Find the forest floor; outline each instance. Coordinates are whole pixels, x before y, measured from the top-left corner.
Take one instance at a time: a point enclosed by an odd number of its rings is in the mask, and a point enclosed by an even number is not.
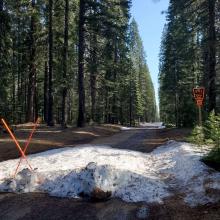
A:
[[[152,219],[161,219],[165,220],[172,219],[205,219],[209,220],[220,219],[220,203],[200,206],[193,208],[185,204],[183,200],[183,196],[178,194],[169,198],[165,199],[163,204],[153,204],[147,205],[143,202],[135,203],[127,203],[119,199],[112,199],[105,202],[96,203],[78,199],[61,198],[51,197],[48,195],[40,193],[15,194],[9,193],[0,193],[0,219],[5,220],[22,220],[20,219],[46,220],[55,219],[60,220],[64,219],[79,220],[111,220],[115,219],[119,220]],[[35,135],[29,149],[28,153],[34,153],[56,148],[86,144],[105,145],[120,149],[128,149],[147,153],[152,152],[155,148],[164,144],[169,140],[184,141],[186,136],[190,133],[190,129],[154,129],[150,130],[142,129],[133,129],[124,131],[120,131],[120,127],[112,126],[97,126],[80,129],[73,129],[61,130],[57,128],[50,129],[41,127]],[[7,134],[0,135],[0,161],[16,158],[19,156],[14,145]],[[15,134],[18,138],[19,142],[24,143],[30,129],[22,126],[16,129]]]

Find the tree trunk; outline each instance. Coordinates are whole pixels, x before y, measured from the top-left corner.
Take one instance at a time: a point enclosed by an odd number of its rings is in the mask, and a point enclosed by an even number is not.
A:
[[[68,32],[69,14],[69,0],[65,0],[65,16],[64,33],[64,40],[63,57],[63,78],[64,82],[62,94],[62,108],[61,113],[62,111],[62,116],[61,123],[63,128],[65,128],[67,123],[67,107],[66,103],[67,93],[67,68],[68,50]]]
[[[91,65],[90,82],[91,100],[91,117],[92,121],[96,121],[95,113],[96,111],[96,90],[97,68],[97,36],[98,35],[94,34],[92,36],[92,41],[91,43],[93,48],[92,52],[92,56],[91,61],[92,61]]]
[[[78,106],[79,107],[78,111],[78,124],[77,122],[78,127],[83,127],[85,124],[85,100],[84,81],[84,63],[85,43],[85,26],[84,28],[85,22],[85,0],[80,0],[79,19],[79,31],[78,35],[79,39],[78,58],[78,91],[79,95]]]
[[[96,121],[95,113],[96,111],[96,74],[94,71],[92,74],[91,72],[90,79],[91,95],[91,118],[93,122]]]
[[[209,112],[213,110],[215,110],[216,106],[216,39],[215,20],[215,4],[216,0],[208,0],[209,8],[209,23],[208,42],[209,54],[208,58],[209,66],[209,83],[208,88],[209,104],[208,106]]]
[[[115,37],[114,42],[114,62],[113,77],[113,81],[115,85],[113,91],[113,98],[112,102],[113,100],[112,107],[112,122],[113,124],[118,123],[118,113],[117,102],[117,98],[116,94],[118,93],[117,90],[117,74],[118,58],[118,51],[117,44],[117,40]]]
[[[48,35],[49,39],[48,45],[49,47],[49,56],[48,63],[49,68],[48,85],[48,113],[47,122],[48,126],[54,126],[53,109],[53,29],[52,31],[53,23],[53,0],[49,0],[49,37]]]
[[[45,61],[45,65],[44,80],[44,120],[47,124],[48,121],[48,117],[47,119],[48,115],[48,65],[47,61]]]
[[[131,76],[132,72],[130,72],[129,81],[129,124],[131,128],[132,124],[132,80],[131,82],[132,74]]]
[[[36,67],[35,63],[36,57],[36,41],[35,37],[36,27],[36,16],[34,15],[35,5],[35,0],[32,0],[32,12],[30,30],[30,56],[29,75],[28,89],[27,100],[27,110],[26,121],[29,122],[34,122],[35,120],[35,114],[36,108],[35,110],[36,102]]]
[[[4,11],[3,10],[3,0],[0,0],[0,12]]]
[[[177,128],[181,127],[180,126],[179,119],[179,96],[177,92],[175,92],[175,123]]]

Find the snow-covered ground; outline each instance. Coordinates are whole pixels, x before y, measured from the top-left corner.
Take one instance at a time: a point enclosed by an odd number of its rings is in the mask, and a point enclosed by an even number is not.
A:
[[[136,130],[143,129],[164,129],[165,127],[163,124],[163,122],[155,122],[151,123],[143,122],[145,123],[140,123],[140,127],[121,127],[121,130],[125,130],[123,131],[127,130],[136,129]]]
[[[15,179],[9,178],[13,173],[19,159],[6,161],[0,163],[0,191],[22,192],[45,192],[55,196],[66,197],[78,197],[80,192],[90,193],[96,186],[104,191],[111,191],[113,197],[118,197],[128,202],[138,202],[142,201],[151,202],[161,202],[166,197],[174,195],[178,192],[182,193],[184,198],[185,202],[192,206],[218,201],[220,197],[220,173],[215,171],[203,164],[200,160],[203,153],[194,146],[187,143],[179,143],[174,141],[170,141],[165,145],[160,147],[148,154],[127,150],[121,150],[103,146],[98,146],[86,145],[74,148],[66,148],[53,150],[28,156],[29,163],[37,170],[33,173],[25,169],[26,165],[23,160],[21,171]]]
[[[140,123],[141,128],[142,127],[146,127],[147,129],[147,127],[152,128],[150,127],[155,128],[161,129],[166,127],[163,125],[163,122],[151,122],[153,123],[143,122],[145,123]]]

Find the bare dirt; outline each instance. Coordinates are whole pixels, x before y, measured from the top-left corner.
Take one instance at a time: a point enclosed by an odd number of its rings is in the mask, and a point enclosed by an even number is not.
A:
[[[118,199],[114,199],[104,202],[95,203],[90,201],[62,198],[51,197],[45,194],[30,193],[26,194],[20,194],[2,193],[0,196],[0,220],[7,220],[56,220],[121,220],[151,219],[172,220],[186,220],[190,219],[207,220],[214,220],[220,219],[220,203],[216,204],[209,204],[193,208],[186,205],[183,201],[183,195],[176,195],[165,200],[163,204],[130,203],[126,203]],[[119,132],[118,127],[106,126],[108,127],[98,126],[81,129],[68,129],[65,131],[54,129],[44,129],[36,134],[30,147],[29,153],[33,153],[50,149],[61,147],[68,145],[74,146],[80,144],[85,144],[89,143],[99,145],[106,145],[117,148],[134,150],[144,152],[150,152],[157,147],[172,139],[184,141],[186,136],[190,133],[190,129],[175,129],[153,130],[138,129]],[[18,157],[14,144],[8,140],[5,134],[0,143],[0,161]],[[21,140],[27,136],[28,132],[21,129],[15,132],[16,136]]]
[[[91,126],[84,128],[72,128],[62,129],[59,127],[55,127],[51,128],[41,125],[34,134],[26,154],[31,154],[62,147],[80,145],[89,143],[93,140],[98,138],[110,136],[120,131],[120,127],[111,125],[95,126]],[[19,158],[19,152],[16,147],[13,141],[7,133],[0,132],[0,162],[10,159]],[[24,147],[27,140],[34,124],[27,124],[23,125],[16,126],[18,127],[14,129],[14,134],[21,146]]]

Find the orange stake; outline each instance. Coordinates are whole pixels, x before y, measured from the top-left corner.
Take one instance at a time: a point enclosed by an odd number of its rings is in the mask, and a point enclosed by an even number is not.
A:
[[[40,121],[40,119],[38,118],[34,126],[28,139],[25,145],[25,147],[23,151],[25,155],[27,149],[29,145],[33,135],[36,129],[38,124]],[[22,159],[22,157],[21,157],[18,163],[17,167],[15,171],[14,177],[17,175],[18,169],[21,163]]]
[[[22,158],[23,158],[25,159],[27,164],[32,172],[32,170],[33,170],[30,164],[29,164],[24,151],[21,149],[20,145],[15,137],[8,126],[4,119],[1,119],[1,120],[3,123],[8,132],[15,143],[18,149],[21,154]]]

